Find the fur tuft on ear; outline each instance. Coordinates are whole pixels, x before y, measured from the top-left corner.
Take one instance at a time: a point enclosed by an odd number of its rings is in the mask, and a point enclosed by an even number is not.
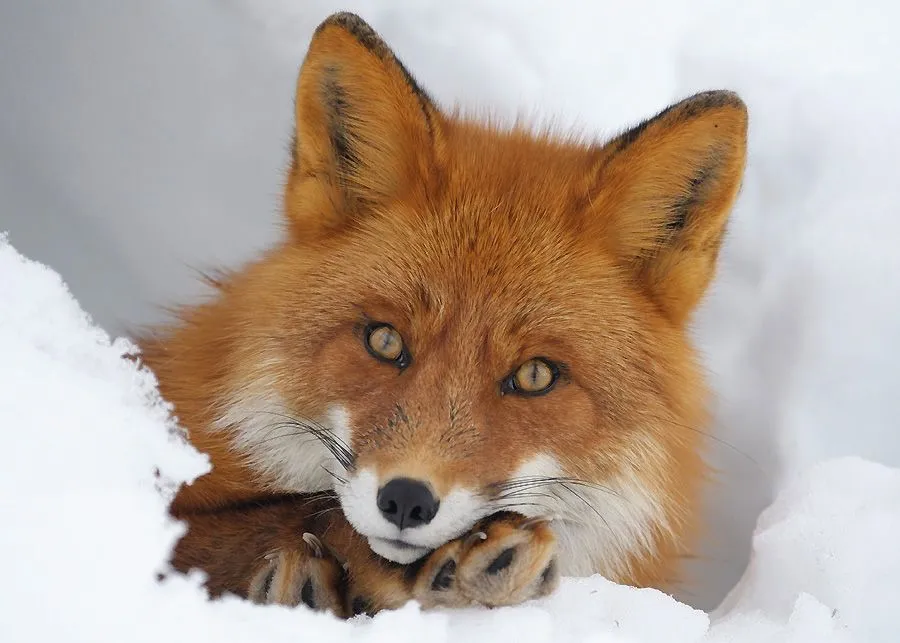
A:
[[[423,185],[431,165],[439,112],[428,96],[380,37],[365,21],[351,13],[337,13],[325,20],[315,31],[298,77],[295,106],[296,125],[291,168],[285,196],[285,210],[292,225],[300,234],[339,227],[349,219],[396,196],[405,189]]]
[[[748,118],[746,106],[736,94],[725,91],[711,91],[695,95],[671,106],[610,141],[600,150],[592,174],[591,211],[603,227],[604,236],[612,240],[621,259],[632,267],[643,286],[675,323],[685,323],[712,279],[728,216],[739,190],[745,165]]]

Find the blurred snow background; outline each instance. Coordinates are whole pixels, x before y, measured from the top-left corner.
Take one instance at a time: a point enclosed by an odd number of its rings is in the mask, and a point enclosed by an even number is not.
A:
[[[0,228],[18,250],[58,271],[93,318],[114,335],[162,317],[158,306],[196,296],[202,291],[193,269],[240,262],[275,238],[279,189],[289,135],[295,75],[313,27],[334,9],[353,9],[370,21],[439,101],[514,117],[518,112],[607,135],[694,91],[718,86],[741,92],[751,111],[750,160],[745,184],[722,259],[720,277],[697,320],[696,331],[718,394],[711,458],[721,473],[708,501],[709,540],[691,566],[692,587],[680,598],[702,609],[716,606],[747,566],[752,529],[760,512],[792,478],[815,462],[842,454],[900,466],[900,253],[900,184],[896,154],[900,141],[900,45],[895,38],[900,6],[892,2],[661,0],[651,1],[382,0],[333,2],[324,0],[0,0]]]

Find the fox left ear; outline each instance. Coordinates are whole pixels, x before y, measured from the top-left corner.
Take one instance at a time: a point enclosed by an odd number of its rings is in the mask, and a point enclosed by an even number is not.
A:
[[[298,77],[295,104],[295,136],[292,152],[292,166],[285,193],[285,209],[294,230],[306,234],[332,230],[389,201],[405,190],[422,188],[432,166],[440,112],[387,45],[367,23],[355,14],[344,12],[329,16],[315,31]]]
[[[592,173],[591,210],[594,214],[605,213],[600,219],[605,239],[611,239],[621,259],[633,268],[641,284],[675,323],[685,323],[712,279],[728,216],[739,190],[745,165],[748,118],[746,106],[736,94],[725,91],[712,91],[698,94],[677,103],[612,140],[601,149]]]

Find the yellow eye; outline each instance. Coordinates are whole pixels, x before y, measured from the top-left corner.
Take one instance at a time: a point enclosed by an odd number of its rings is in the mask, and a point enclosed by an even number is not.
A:
[[[527,395],[537,395],[549,391],[555,383],[559,375],[559,367],[541,358],[534,358],[527,361],[517,368],[505,383],[504,392],[512,392]]]
[[[373,324],[368,327],[366,335],[366,347],[373,356],[383,361],[395,363],[402,368],[408,364],[408,356],[401,336],[394,328],[386,324]]]

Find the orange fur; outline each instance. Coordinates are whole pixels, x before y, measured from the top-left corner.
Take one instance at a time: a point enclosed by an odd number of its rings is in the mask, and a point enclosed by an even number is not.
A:
[[[298,79],[296,107],[297,132],[284,200],[287,233],[282,241],[256,261],[223,278],[212,301],[184,309],[176,323],[143,339],[144,354],[194,445],[211,456],[213,471],[180,491],[171,509],[193,529],[174,557],[177,568],[199,566],[211,572],[216,589],[238,591],[258,557],[304,530],[320,529],[341,559],[353,559],[357,579],[388,605],[396,572],[376,564],[368,580],[357,569],[374,564],[363,540],[344,525],[323,527],[296,507],[258,510],[270,518],[249,517],[243,508],[229,518],[216,518],[235,506],[283,494],[328,490],[322,480],[294,481],[235,446],[235,426],[222,424],[235,400],[278,398],[293,416],[322,420],[337,405],[349,414],[356,467],[376,470],[382,482],[396,475],[427,480],[440,498],[456,487],[483,489],[510,478],[520,464],[542,454],[553,458],[568,476],[599,486],[626,477],[655,505],[654,522],[645,526],[643,546],[630,548],[614,566],[596,558],[591,570],[639,586],[671,587],[698,527],[698,498],[706,472],[702,458],[707,391],[685,327],[712,277],[728,213],[738,190],[744,166],[747,116],[740,98],[723,91],[692,96],[603,145],[515,129],[505,130],[447,114],[435,105],[364,22],[348,14],[337,14],[317,29]],[[560,382],[545,396],[501,395],[498,383],[518,365],[537,355],[565,365]],[[412,364],[402,371],[374,359],[364,348],[360,330],[369,319],[391,323],[411,351]],[[296,524],[279,537],[277,525]]]

